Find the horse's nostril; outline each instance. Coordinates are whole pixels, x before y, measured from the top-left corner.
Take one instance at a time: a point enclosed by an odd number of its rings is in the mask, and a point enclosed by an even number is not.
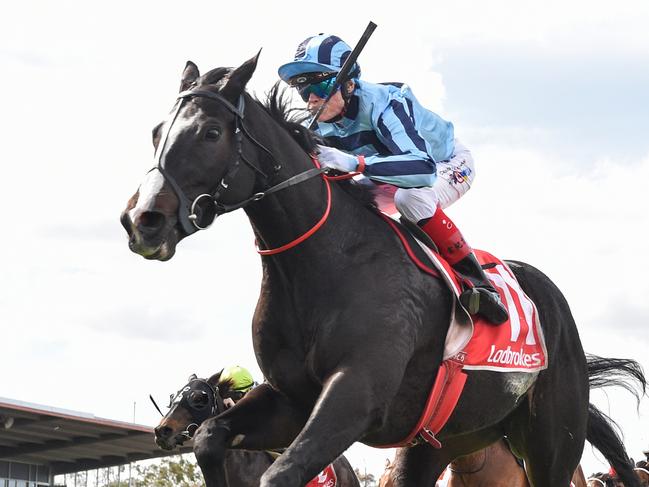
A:
[[[172,433],[172,428],[171,428],[167,426],[159,426],[154,429],[154,431],[156,438],[159,438],[166,439],[170,437]]]
[[[142,212],[136,219],[136,223],[138,230],[145,234],[153,234],[157,232],[162,229],[165,223],[165,217],[162,213],[153,211]]]

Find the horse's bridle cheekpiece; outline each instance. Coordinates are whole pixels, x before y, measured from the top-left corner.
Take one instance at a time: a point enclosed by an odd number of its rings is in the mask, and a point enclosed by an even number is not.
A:
[[[170,394],[168,409],[169,407],[169,415],[172,411],[172,407],[176,403],[191,412],[193,422],[189,423],[182,432],[180,432],[178,440],[181,445],[186,440],[191,439],[201,423],[207,419],[223,412],[226,408],[218,386],[212,386],[207,380],[199,378],[193,373],[187,384],[174,394]],[[192,399],[192,394],[198,392],[203,393],[207,401],[199,407]],[[191,386],[195,383],[205,386],[209,392],[202,389],[196,389]],[[153,398],[150,396],[151,400],[161,415],[163,414]]]
[[[178,219],[184,232],[188,235],[208,228],[218,216],[244,207],[253,202],[258,201],[268,195],[307,180],[323,173],[325,169],[313,168],[300,173],[274,186],[269,186],[269,176],[245,157],[242,150],[244,134],[255,145],[269,156],[274,162],[272,177],[276,175],[282,167],[273,156],[272,152],[251,135],[243,123],[245,106],[244,95],[240,95],[236,107],[221,95],[207,90],[193,89],[179,93],[172,118],[157,148],[155,156],[155,167],[150,170],[158,169],[165,179],[170,184],[178,199]],[[214,191],[196,196],[193,201],[188,198],[178,183],[168,172],[164,166],[165,148],[170,131],[183,105],[184,101],[196,97],[206,98],[217,101],[229,110],[235,117],[236,158],[230,165],[225,174]],[[229,205],[219,201],[223,194],[228,188],[239,170],[241,160],[263,179],[266,188],[237,203]],[[210,211],[214,211],[212,217]]]

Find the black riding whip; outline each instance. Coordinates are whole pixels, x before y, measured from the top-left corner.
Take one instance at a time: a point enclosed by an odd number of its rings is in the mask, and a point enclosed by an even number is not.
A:
[[[164,415],[159,407],[152,396],[153,395],[149,395],[151,401],[159,413],[164,417]]]
[[[350,71],[368,40],[377,26],[376,24],[370,21],[364,32],[356,45],[346,59],[336,77],[332,90],[326,98],[324,102],[319,108],[309,123],[308,128],[312,129],[331,97],[336,93],[337,89],[347,81]]]

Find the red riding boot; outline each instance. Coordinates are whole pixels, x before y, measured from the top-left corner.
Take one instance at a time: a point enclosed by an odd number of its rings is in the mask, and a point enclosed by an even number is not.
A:
[[[494,324],[500,324],[508,320],[508,312],[502,303],[499,295],[486,276],[475,256],[471,248],[455,225],[439,207],[431,218],[419,221],[418,224],[433,241],[437,246],[441,255],[453,268],[459,275],[473,284],[473,288],[465,290],[460,296],[460,303],[472,314],[478,314],[482,316],[488,321]]]

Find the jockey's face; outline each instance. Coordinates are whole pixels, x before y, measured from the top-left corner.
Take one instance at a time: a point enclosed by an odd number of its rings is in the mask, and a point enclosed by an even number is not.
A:
[[[317,121],[324,122],[333,119],[340,115],[343,111],[345,107],[345,102],[340,89],[330,98],[330,99]],[[324,98],[319,97],[313,93],[311,93],[307,102],[307,109],[314,114],[324,102]],[[348,81],[345,86],[347,93],[353,92],[355,85],[353,81]]]
[[[326,106],[320,115],[317,121],[325,122],[334,118],[341,114],[345,106],[344,100],[339,89],[330,99]],[[311,93],[307,102],[307,109],[314,114],[324,102],[324,98],[321,98],[312,93]]]

